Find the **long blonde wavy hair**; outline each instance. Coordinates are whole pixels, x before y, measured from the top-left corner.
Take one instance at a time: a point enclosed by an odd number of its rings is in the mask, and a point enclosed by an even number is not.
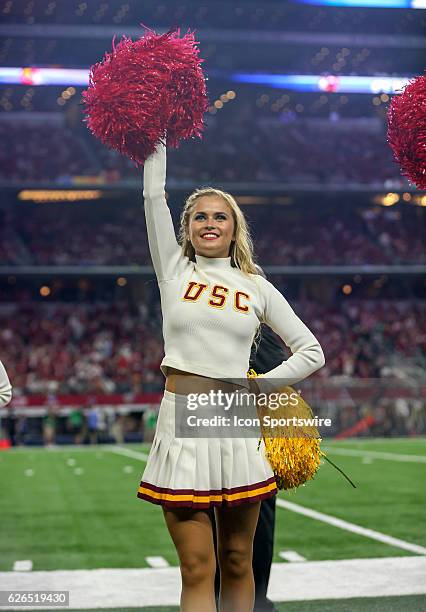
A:
[[[183,254],[193,261],[195,260],[195,250],[189,238],[189,225],[190,217],[198,199],[205,196],[216,196],[221,198],[227,203],[231,210],[234,221],[235,240],[232,242],[230,255],[232,266],[239,268],[244,274],[259,274],[259,270],[254,261],[253,245],[248,226],[243,213],[232,195],[226,192],[210,187],[196,189],[186,200],[180,219],[179,240]]]

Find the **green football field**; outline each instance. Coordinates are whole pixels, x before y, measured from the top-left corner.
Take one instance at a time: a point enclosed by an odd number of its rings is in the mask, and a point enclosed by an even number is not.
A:
[[[15,563],[24,560],[31,562],[32,572],[60,570],[93,570],[97,568],[154,568],[152,557],[168,567],[177,566],[177,558],[164,525],[161,508],[135,498],[149,445],[127,445],[123,447],[108,446],[11,449],[0,453],[0,541],[1,545],[0,572],[10,572],[16,569]],[[323,463],[315,479],[295,492],[280,492],[277,509],[274,562],[281,564],[292,564],[282,556],[288,550],[300,556],[300,562],[335,560],[394,558],[424,555],[426,551],[426,520],[426,438],[325,441],[322,447],[358,486],[355,490],[329,463]],[[423,609],[425,602],[424,595],[401,593],[401,596],[366,599],[294,602],[276,604],[279,610],[364,610]],[[370,530],[369,534],[359,534],[353,525]],[[176,607],[147,608],[146,610],[176,610]],[[314,516],[305,516],[304,509],[316,511]],[[341,525],[332,523],[336,518],[345,522]]]

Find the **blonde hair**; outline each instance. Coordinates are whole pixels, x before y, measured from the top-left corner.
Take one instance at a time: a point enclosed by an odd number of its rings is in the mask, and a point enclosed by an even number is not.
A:
[[[186,200],[180,219],[179,242],[181,246],[183,254],[193,261],[195,260],[195,250],[189,238],[189,224],[190,216],[195,206],[198,199],[205,196],[215,196],[219,197],[227,203],[231,210],[234,221],[235,235],[235,239],[232,243],[230,256],[232,266],[239,268],[244,274],[259,274],[259,270],[254,261],[253,245],[248,226],[243,213],[232,195],[218,189],[208,187],[195,190]]]

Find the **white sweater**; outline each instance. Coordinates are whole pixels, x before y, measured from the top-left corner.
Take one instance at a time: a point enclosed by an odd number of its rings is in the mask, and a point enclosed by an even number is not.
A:
[[[12,388],[7,374],[5,369],[3,365],[0,360],[0,407],[6,406],[10,401],[12,397]]]
[[[164,145],[159,145],[156,152],[147,159],[144,168],[144,191],[146,224],[150,251],[160,290],[163,319],[163,332],[165,347],[165,356],[161,364],[162,371],[166,376],[168,366],[184,371],[221,380],[245,381],[249,365],[250,349],[259,324],[263,322],[270,326],[282,339],[292,352],[292,356],[257,381],[261,390],[293,384],[305,378],[323,366],[325,361],[321,346],[313,334],[295,313],[283,295],[268,281],[260,275],[246,275],[238,268],[231,266],[231,258],[210,258],[197,255],[194,263],[184,255],[177,241],[170,212],[165,198],[166,162],[166,149]]]

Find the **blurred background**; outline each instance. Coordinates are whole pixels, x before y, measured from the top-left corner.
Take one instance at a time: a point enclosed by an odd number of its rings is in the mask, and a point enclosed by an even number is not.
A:
[[[168,153],[167,198],[176,223],[186,196],[196,187],[212,185],[231,192],[243,208],[252,230],[258,263],[321,342],[327,365],[300,386],[318,416],[333,420],[323,445],[359,486],[354,491],[332,467],[323,464],[315,481],[297,491],[296,500],[318,511],[313,521],[281,494],[278,509],[271,597],[276,600],[330,597],[335,603],[278,608],[288,610],[422,610],[421,581],[411,565],[425,555],[424,513],[426,314],[425,192],[418,191],[401,174],[386,140],[386,114],[390,101],[412,77],[424,73],[426,10],[425,0],[315,0],[303,2],[234,0],[87,0],[0,0],[0,355],[13,385],[13,401],[0,412],[0,486],[8,492],[1,499],[2,588],[17,571],[88,569],[86,578],[79,572],[80,609],[177,604],[178,586],[149,591],[159,574],[145,575],[143,598],[129,588],[124,594],[109,577],[92,593],[90,571],[101,568],[176,568],[177,559],[157,508],[135,499],[139,478],[153,436],[164,380],[159,368],[163,353],[159,296],[148,250],[142,198],[142,169],[102,146],[89,132],[83,120],[81,94],[88,84],[89,68],[111,50],[112,36],[141,36],[141,22],[160,33],[175,27],[196,29],[210,100],[203,140],[186,142]],[[330,560],[360,560],[358,579],[343,578],[334,564],[327,594],[316,581],[323,573],[302,563],[300,581],[282,577],[281,568],[293,560],[326,562]],[[337,598],[354,597],[355,589],[375,597],[376,603],[362,599],[343,605]],[[368,588],[368,576],[383,576],[382,587]],[[345,520],[337,528],[326,512]],[[394,559],[400,583],[388,568]]]
[[[368,417],[363,433],[414,435],[424,430],[424,405],[420,402],[425,362],[425,271],[424,226],[426,198],[402,177],[386,140],[386,114],[389,101],[410,77],[423,73],[425,45],[425,15],[420,2],[191,2],[73,2],[2,0],[0,32],[0,353],[12,380],[15,396],[11,407],[0,412],[5,436],[20,444],[40,444],[43,440],[43,417],[54,429],[56,443],[70,442],[76,437],[69,413],[79,409],[81,428],[78,439],[89,440],[87,418],[90,410],[102,441],[113,440],[111,428],[118,419],[125,441],[144,440],[153,424],[150,405],[157,402],[164,383],[159,367],[162,351],[159,297],[148,251],[142,201],[142,170],[94,140],[83,120],[81,93],[87,85],[89,67],[110,50],[113,36],[140,36],[142,23],[161,32],[175,26],[195,29],[205,70],[210,102],[203,141],[184,142],[179,150],[168,152],[168,200],[176,220],[185,197],[198,185],[216,185],[234,194],[249,219],[259,263],[318,337],[325,350],[327,365],[315,376],[317,409],[335,415],[336,434]],[[343,386],[348,394],[343,414],[339,392]],[[362,403],[352,401],[350,388],[362,395]],[[376,390],[381,382],[390,395]]]

